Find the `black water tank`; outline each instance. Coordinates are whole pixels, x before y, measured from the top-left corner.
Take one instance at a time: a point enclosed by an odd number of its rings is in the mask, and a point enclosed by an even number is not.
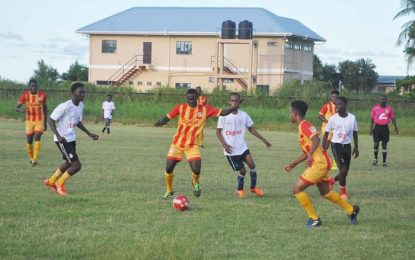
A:
[[[236,23],[230,20],[227,20],[222,23],[221,34],[221,38],[224,39],[235,39],[236,29]]]
[[[252,39],[253,31],[253,23],[247,20],[242,20],[244,21],[239,22],[238,34],[238,38],[241,39]]]

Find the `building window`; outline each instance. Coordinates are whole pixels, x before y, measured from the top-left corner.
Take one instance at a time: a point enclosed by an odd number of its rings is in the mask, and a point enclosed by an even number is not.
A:
[[[142,81],[138,81],[137,84],[138,85],[142,85],[143,84]]]
[[[175,86],[176,89],[187,89],[191,88],[191,83],[176,83]]]
[[[257,85],[256,88],[256,92],[259,94],[264,94],[269,95],[269,85]]]
[[[161,82],[156,82],[156,86],[161,86]]]
[[[105,81],[100,80],[96,81],[96,84],[99,85],[111,85],[115,84],[115,81]]]
[[[300,47],[303,47],[299,44],[294,44],[293,48],[296,50],[301,50],[302,48]]]
[[[176,54],[192,54],[192,42],[188,41],[177,41],[176,44]]]
[[[312,46],[310,45],[304,45],[303,49],[304,49],[305,52],[311,52],[312,50]]]
[[[277,42],[267,42],[267,46],[270,47],[277,47]]]
[[[147,82],[147,86],[152,86],[152,82]]]
[[[290,42],[286,42],[285,44],[285,48],[288,49],[293,49],[293,44]]]
[[[215,77],[209,77],[208,82],[211,83],[215,83]]]
[[[115,53],[117,48],[117,41],[115,40],[102,40],[102,53]]]
[[[230,78],[224,78],[224,83],[234,83],[234,79]]]
[[[133,85],[135,83],[133,81],[129,81],[129,85]]]

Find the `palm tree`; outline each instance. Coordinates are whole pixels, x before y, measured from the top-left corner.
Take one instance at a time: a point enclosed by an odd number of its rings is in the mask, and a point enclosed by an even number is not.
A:
[[[415,20],[411,20],[403,24],[401,28],[402,30],[398,37],[397,43],[398,47],[404,44],[405,49],[404,52],[407,58],[407,71],[412,64],[415,58]],[[394,20],[398,18],[406,16],[415,14],[415,0],[401,0],[402,9],[395,15]]]

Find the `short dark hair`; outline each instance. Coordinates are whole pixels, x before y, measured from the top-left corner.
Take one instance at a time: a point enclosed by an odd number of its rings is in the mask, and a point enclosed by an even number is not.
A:
[[[188,89],[186,92],[186,94],[193,94],[197,96],[198,96],[198,93],[196,89],[190,88],[192,89]]]
[[[34,83],[38,84],[37,80],[32,78],[32,79],[29,80],[28,85],[30,85],[30,84]]]
[[[301,100],[296,100],[291,102],[291,106],[292,110],[293,110],[298,113],[301,117],[305,117],[306,113],[308,109],[308,106],[306,102]]]
[[[339,91],[337,90],[332,90],[331,92],[331,96],[333,94],[339,95]]]
[[[107,94],[107,97],[112,97],[112,94],[108,93],[110,94]]]
[[[228,97],[228,100],[230,100],[230,97],[234,95],[238,97],[239,101],[240,99],[240,94],[236,92],[231,92]]]
[[[337,100],[341,100],[346,106],[348,103],[348,102],[347,98],[343,96],[339,96],[337,99]]]
[[[76,82],[72,84],[71,87],[71,93],[73,93],[77,90],[75,89],[81,88],[85,87],[84,86],[82,83]]]

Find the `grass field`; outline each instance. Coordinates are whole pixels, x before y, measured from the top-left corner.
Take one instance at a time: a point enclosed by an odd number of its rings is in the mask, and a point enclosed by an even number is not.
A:
[[[309,189],[310,196],[323,221],[322,228],[311,230],[305,228],[306,215],[293,196],[291,190],[302,170],[300,166],[290,174],[284,173],[283,166],[300,153],[295,133],[260,131],[274,146],[268,151],[260,141],[247,134],[247,141],[256,163],[259,176],[259,186],[267,193],[263,199],[249,195],[246,199],[236,198],[234,193],[236,177],[223,157],[222,150],[211,128],[206,131],[206,149],[202,149],[203,163],[201,182],[203,191],[200,198],[193,197],[190,184],[191,174],[186,162],[180,163],[175,172],[174,188],[177,194],[186,194],[191,201],[191,210],[184,212],[174,210],[170,201],[161,200],[161,196],[165,189],[163,176],[166,154],[175,129],[113,125],[111,136],[105,135],[98,141],[91,141],[78,129],[78,151],[84,168],[67,183],[69,196],[65,197],[58,196],[44,187],[41,181],[53,173],[61,159],[49,131],[44,135],[39,167],[30,168],[25,151],[24,122],[12,120],[0,120],[0,167],[1,171],[0,194],[0,259],[77,259],[81,258],[110,259],[301,259],[415,259],[415,203],[413,148],[415,144],[415,138],[406,136],[398,137],[392,135],[389,150],[389,168],[371,167],[372,141],[368,135],[360,135],[360,157],[352,161],[348,184],[351,203],[360,205],[361,211],[358,225],[352,227],[343,211],[320,197],[315,186]],[[90,130],[99,132],[101,125],[85,123]]]

